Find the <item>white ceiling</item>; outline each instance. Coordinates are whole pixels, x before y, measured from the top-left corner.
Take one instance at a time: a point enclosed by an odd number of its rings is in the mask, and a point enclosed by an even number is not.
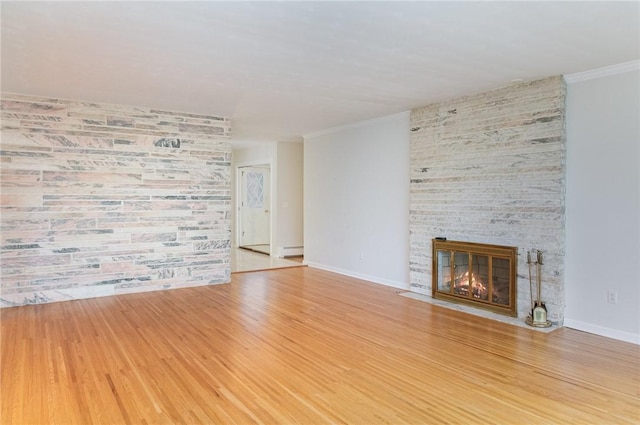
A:
[[[196,2],[1,2],[2,91],[81,100],[143,106],[231,117],[236,142],[284,140],[357,121],[387,115],[448,98],[469,94],[507,85],[510,81],[573,73],[640,59],[640,2]]]

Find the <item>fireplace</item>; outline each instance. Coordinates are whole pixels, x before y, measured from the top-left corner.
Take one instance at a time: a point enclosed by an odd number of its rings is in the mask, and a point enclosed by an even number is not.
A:
[[[468,304],[506,315],[517,316],[516,304],[517,270],[517,248],[513,247],[456,241],[448,241],[444,239],[438,238],[432,241],[433,250],[432,297],[437,299],[460,303]]]

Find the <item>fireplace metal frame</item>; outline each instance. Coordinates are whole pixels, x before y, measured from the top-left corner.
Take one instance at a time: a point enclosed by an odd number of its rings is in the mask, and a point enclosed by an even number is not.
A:
[[[437,239],[432,239],[432,298],[464,304],[515,317],[517,316],[517,308],[516,304],[517,296],[517,248],[497,245]],[[455,268],[455,253],[467,253],[469,257],[469,272],[473,273],[471,259],[473,255],[485,256],[489,258],[488,286],[488,301],[474,298],[470,289],[467,295],[454,294],[454,283],[450,285],[449,293],[438,289],[438,251],[449,251],[451,255],[451,267]],[[509,261],[509,305],[494,303],[491,296],[493,289],[493,275],[492,270],[493,258],[505,259]]]

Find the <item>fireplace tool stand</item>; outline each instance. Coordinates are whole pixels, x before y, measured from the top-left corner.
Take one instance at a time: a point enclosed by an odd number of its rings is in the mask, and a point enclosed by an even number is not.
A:
[[[527,260],[529,271],[530,290],[531,302],[531,313],[524,321],[529,325],[535,327],[551,327],[551,322],[547,318],[547,309],[545,304],[541,299],[541,274],[543,262],[542,251],[537,250],[537,259],[535,263],[532,262],[531,256],[531,252],[527,250]],[[531,268],[534,263],[536,265],[537,297],[534,302],[533,295],[533,288]]]

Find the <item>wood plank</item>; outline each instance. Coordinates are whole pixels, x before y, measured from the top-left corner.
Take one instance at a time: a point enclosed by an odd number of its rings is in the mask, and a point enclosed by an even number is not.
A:
[[[1,310],[1,423],[256,423],[260,424],[317,423],[392,424],[415,423],[636,423],[640,422],[640,346],[563,328],[547,334],[480,318],[396,295],[399,290],[316,269],[304,267],[233,275],[231,284],[189,288],[5,309]]]

